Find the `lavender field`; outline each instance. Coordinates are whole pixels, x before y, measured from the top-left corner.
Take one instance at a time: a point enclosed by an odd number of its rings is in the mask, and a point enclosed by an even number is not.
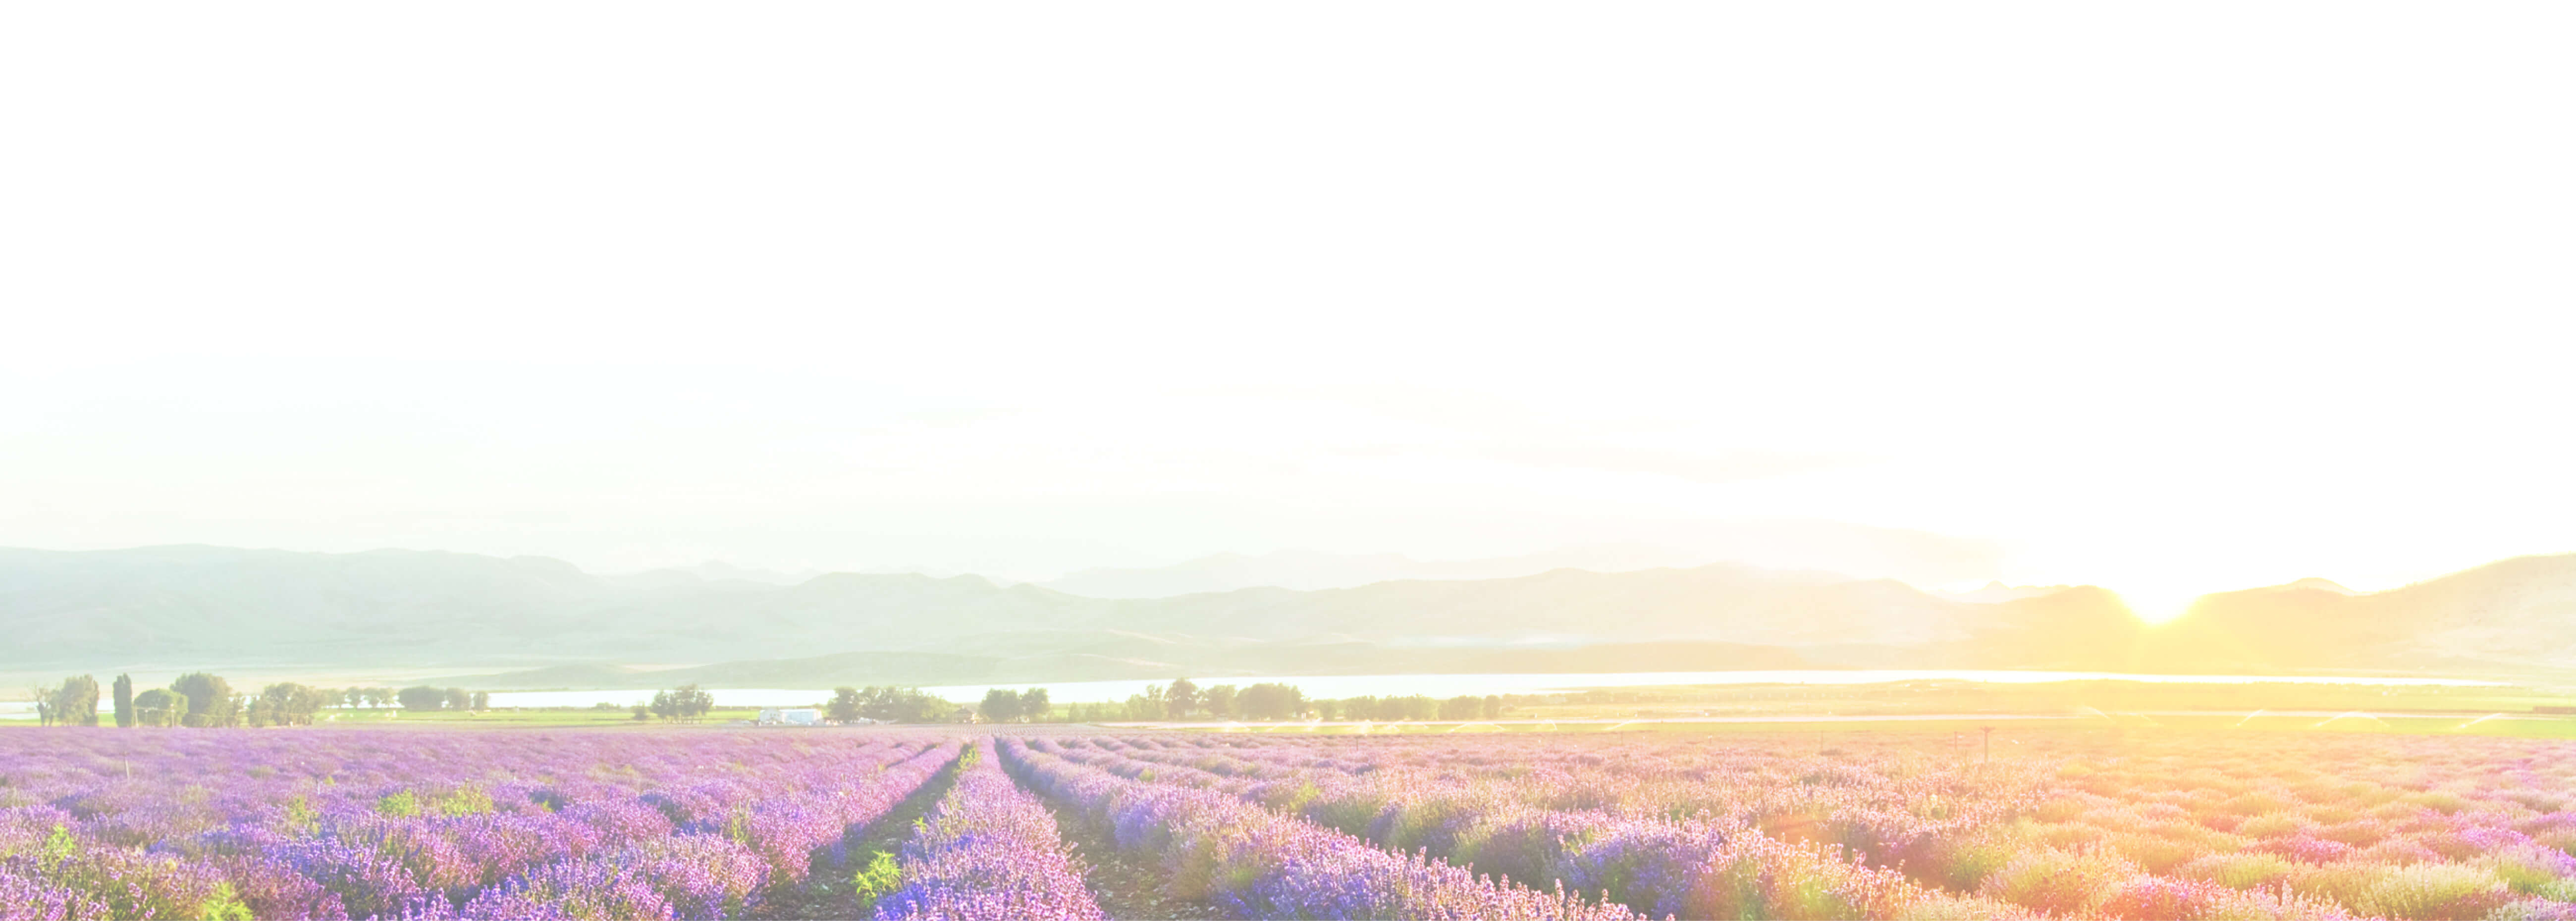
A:
[[[1364,737],[1216,734],[1101,735],[822,731],[113,731],[58,729],[0,732],[0,918],[1092,918],[1141,916],[1263,918],[2576,918],[2576,743],[2501,738],[2299,733],[2044,733],[2009,739],[1989,763],[1943,734],[1862,733],[1687,737],[1651,734]]]

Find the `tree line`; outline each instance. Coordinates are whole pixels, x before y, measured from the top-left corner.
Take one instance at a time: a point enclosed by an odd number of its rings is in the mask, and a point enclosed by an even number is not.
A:
[[[1311,699],[1295,685],[1267,682],[1238,687],[1227,683],[1203,687],[1184,677],[1167,685],[1153,685],[1121,702],[1068,704],[1060,713],[1050,711],[1044,688],[1014,694],[1004,689],[989,691],[981,710],[987,721],[1042,721],[1087,722],[1192,720],[1265,722],[1313,719],[1391,721],[1469,721],[1501,718],[1507,708],[1504,697],[1463,695],[1444,699],[1424,695]],[[996,706],[1004,716],[995,718]]]
[[[976,710],[986,722],[1006,723],[1015,722],[1042,722],[1050,719],[1053,710],[1047,688],[1040,687],[1017,692],[1001,688],[990,689]]]
[[[1503,714],[1506,702],[1498,695],[1435,698],[1424,695],[1309,699],[1296,686],[1276,683],[1258,683],[1239,689],[1227,684],[1202,688],[1185,677],[1167,686],[1154,685],[1120,703],[1073,705],[1075,721],[1235,720],[1240,721],[1278,721],[1298,719],[1400,721],[1495,719]]]
[[[224,728],[312,725],[320,711],[334,706],[373,707],[396,703],[409,710],[482,709],[488,705],[489,693],[469,693],[457,688],[317,688],[294,682],[273,683],[254,692],[236,691],[225,678],[201,671],[181,675],[168,686],[137,691],[131,675],[119,674],[113,682],[111,702],[114,726]],[[30,687],[41,726],[100,726],[100,688],[93,675],[67,676],[60,685]]]
[[[1507,703],[1497,695],[1436,698],[1423,695],[1310,699],[1296,686],[1271,682],[1203,687],[1184,677],[1167,685],[1152,685],[1123,702],[1054,705],[1046,688],[989,690],[980,704],[970,709],[914,688],[890,686],[839,687],[821,709],[836,722],[943,723],[979,716],[986,722],[1092,722],[1189,720],[1244,721],[1337,720],[1410,721],[1498,719]],[[254,727],[310,725],[324,708],[397,705],[410,712],[488,710],[490,693],[429,686],[322,689],[285,681],[267,686],[255,694],[236,692],[223,677],[197,671],[182,676],[167,687],[135,692],[131,676],[119,675],[113,685],[113,712],[116,726]],[[31,687],[42,725],[99,726],[100,688],[92,675],[67,677],[58,687]],[[693,684],[656,693],[651,703],[633,706],[634,719],[698,720],[714,710],[713,694]]]
[[[1475,696],[1467,695],[1438,699],[1423,695],[1379,697],[1365,696],[1336,700],[1316,701],[1318,714],[1322,720],[1423,721],[1433,720],[1454,721],[1490,720],[1500,718],[1505,710],[1504,700],[1498,695]]]
[[[404,710],[417,712],[446,710],[451,711],[482,710],[489,708],[489,692],[468,692],[460,688],[440,688],[429,686],[413,686],[390,692],[393,700]]]
[[[711,712],[715,704],[711,693],[700,689],[698,685],[690,684],[677,689],[657,692],[649,705],[640,705],[635,708],[635,719],[644,720],[648,714],[668,720],[694,721]]]
[[[915,688],[887,686],[869,686],[864,688],[838,687],[823,707],[827,719],[847,723],[862,719],[892,723],[934,723],[958,721],[959,705]],[[1039,702],[1043,704],[1045,697],[1044,689],[1035,689]]]

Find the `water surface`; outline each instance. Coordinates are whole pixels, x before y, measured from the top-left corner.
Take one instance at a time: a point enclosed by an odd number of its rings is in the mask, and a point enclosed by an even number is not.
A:
[[[2354,684],[2378,686],[2500,686],[2500,682],[2419,677],[2166,675],[2087,672],[1992,670],[1811,670],[1554,674],[1489,674],[1193,678],[1197,684],[1277,682],[1295,685],[1311,698],[1424,695],[1443,698],[1465,695],[1564,693],[1583,689],[1686,685],[1794,684],[1811,685],[1852,685],[1916,681],[1963,681],[2014,684],[2109,680],[2180,684]],[[1121,701],[1167,679],[935,686],[922,689],[961,704],[980,700],[991,688],[1046,688],[1054,703],[1092,703]],[[493,693],[492,704],[499,707],[585,706],[603,702],[626,706],[650,702],[654,690],[596,690]],[[772,706],[812,704],[830,696],[828,690],[756,689],[712,689],[719,706]]]

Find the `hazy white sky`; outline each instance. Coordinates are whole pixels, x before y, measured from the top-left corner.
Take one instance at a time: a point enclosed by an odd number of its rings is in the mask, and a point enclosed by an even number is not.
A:
[[[1813,518],[1997,541],[2008,581],[2100,583],[2157,598],[2321,575],[2376,589],[2513,554],[2576,550],[2568,407],[2576,200],[2576,11],[2562,5],[1349,4],[868,6],[462,5],[9,6],[0,28],[0,545],[75,549],[190,542],[338,551],[388,546],[557,555],[602,570],[710,559],[789,568],[923,565],[1021,575],[1288,547],[1462,558],[1611,540],[1679,544],[1743,521]]]

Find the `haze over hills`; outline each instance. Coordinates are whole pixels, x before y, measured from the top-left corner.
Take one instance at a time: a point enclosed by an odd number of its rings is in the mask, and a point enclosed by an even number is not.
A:
[[[2206,654],[2271,668],[2316,668],[2363,661],[2391,669],[2438,669],[2471,662],[2493,662],[2507,667],[2576,668],[2576,554],[2517,557],[2388,591],[2360,594],[2323,579],[2304,579],[2285,585],[2202,596],[2187,614],[2163,630],[2171,647],[2204,649]]]
[[[83,552],[0,550],[0,627],[12,640],[0,669],[404,664],[466,673],[550,668],[488,682],[511,687],[670,682],[675,672],[640,678],[614,663],[703,661],[704,680],[747,683],[965,682],[1271,674],[1880,667],[2176,671],[2383,670],[2466,673],[2576,669],[2576,555],[2513,559],[2385,593],[2355,594],[2319,580],[2206,596],[2177,622],[2148,628],[2104,588],[2058,588],[1988,601],[1947,599],[1892,580],[1726,564],[1607,573],[1566,568],[1513,578],[1393,581],[1308,591],[1270,587],[1142,599],[1091,598],[1032,584],[1004,586],[978,576],[830,573],[785,586],[744,579],[597,577],[555,559],[389,550],[339,555],[183,546]]]
[[[1938,596],[1952,600],[1974,603],[1996,603],[2043,596],[2067,590],[2073,586],[2058,585],[2050,586],[2010,586],[1998,580],[1989,582],[1981,588],[1966,592],[1933,592]]]
[[[1467,580],[1509,578],[1568,568],[1607,572],[1699,565],[1713,561],[1703,555],[1645,545],[1595,545],[1522,556],[1448,561],[1419,561],[1401,554],[1339,554],[1294,550],[1255,555],[1221,553],[1157,568],[1091,568],[1037,583],[1052,589],[1095,598],[1158,598],[1261,587],[1311,590],[1352,587],[1393,580]]]
[[[2279,588],[2294,588],[2315,589],[2346,596],[2363,594],[2330,580],[2314,577],[2307,577],[2285,584]]]
[[[1607,573],[1662,568],[1688,568],[1722,562],[1779,570],[1813,570],[1901,580],[1916,585],[1954,584],[1988,578],[2001,568],[2002,548],[1988,541],[1918,531],[1809,520],[1763,520],[1710,524],[1662,533],[1649,542],[1585,544],[1527,555],[1475,559],[1426,561],[1395,553],[1341,554],[1292,549],[1256,555],[1222,553],[1157,567],[1084,569],[1038,583],[1068,593],[1098,598],[1158,598],[1260,587],[1312,590],[1353,587],[1395,580],[1476,580],[1520,577],[1568,568]]]
[[[721,561],[709,561],[691,567],[666,567],[638,572],[605,575],[601,578],[612,582],[642,587],[692,584],[702,582],[744,581],[772,585],[794,585],[823,574],[816,569],[791,573],[757,568],[738,567]]]

